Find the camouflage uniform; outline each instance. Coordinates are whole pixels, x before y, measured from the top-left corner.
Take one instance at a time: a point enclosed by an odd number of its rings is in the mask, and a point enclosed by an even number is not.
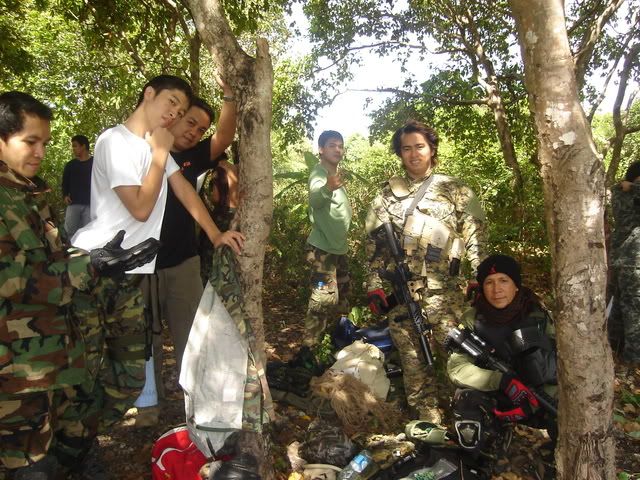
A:
[[[458,180],[444,175],[434,174],[433,180],[417,205],[410,221],[405,222],[405,214],[420,187],[428,178],[413,180],[407,176],[393,177],[384,185],[381,193],[375,198],[368,214],[366,225],[369,236],[366,249],[370,262],[367,283],[368,290],[383,289],[383,281],[377,270],[387,268],[392,261],[383,232],[379,227],[384,223],[391,223],[405,253],[407,264],[413,276],[410,286],[410,290],[429,318],[437,345],[441,345],[450,326],[454,326],[463,310],[462,279],[455,266],[460,263],[451,259],[467,260],[475,270],[482,256],[484,214],[474,192]],[[389,313],[391,336],[400,353],[404,379],[405,391],[409,405],[418,411],[421,418],[439,421],[436,393],[437,388],[435,379],[427,370],[413,322],[409,320],[405,306],[398,306]]]
[[[304,341],[305,345],[312,346],[318,344],[326,331],[334,326],[341,314],[348,314],[350,310],[348,299],[350,288],[350,280],[347,253],[347,233],[350,225],[352,210],[344,186],[332,192],[326,188],[328,172],[323,165],[319,164],[312,169],[309,180],[309,215],[312,225],[312,230],[308,238],[305,251],[306,259],[310,266],[310,287],[311,291],[305,323],[306,335]]]
[[[144,382],[145,325],[139,289],[133,283],[117,284],[109,278],[94,279],[90,272],[88,254],[76,249],[65,250],[43,194],[48,189],[38,178],[33,181],[16,175],[0,161],[0,201],[3,277],[0,287],[3,298],[2,317],[0,325],[0,462],[12,470],[39,460],[50,450],[65,467],[77,466],[95,438],[100,420],[108,424],[119,419],[135,399]]]
[[[208,171],[199,194],[210,215],[216,225],[221,232],[228,231],[237,210],[226,205],[217,205],[212,202],[211,197],[219,177],[218,169]],[[213,266],[213,257],[215,248],[204,231],[200,230],[198,245],[198,251],[201,261],[201,276],[204,285],[211,275]]]
[[[634,183],[630,192],[623,192],[619,184],[612,189],[612,206],[615,222],[615,228],[612,235],[612,244],[611,263],[614,270],[615,288],[615,308],[619,315],[619,320],[622,324],[621,328],[624,332],[624,347],[622,355],[625,361],[634,362],[640,362],[640,216],[640,184]]]
[[[77,252],[72,254],[64,250],[58,231],[53,222],[50,210],[43,198],[43,193],[48,190],[45,184],[36,177],[33,181],[14,173],[4,162],[0,162],[0,238],[2,307],[0,313],[0,462],[6,467],[12,469],[26,466],[43,458],[47,452],[53,439],[53,426],[56,418],[55,405],[65,396],[64,391],[87,380],[84,351],[85,346],[80,334],[78,318],[73,315],[71,301],[75,289],[88,290],[93,282],[88,255]]]

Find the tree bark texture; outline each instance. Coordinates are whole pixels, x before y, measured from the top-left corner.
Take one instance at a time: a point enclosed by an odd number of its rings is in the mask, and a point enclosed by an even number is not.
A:
[[[238,109],[238,136],[240,204],[236,216],[240,231],[246,236],[244,249],[239,258],[244,298],[243,310],[255,334],[254,352],[265,364],[264,331],[262,305],[262,286],[264,255],[272,220],[273,204],[273,186],[272,161],[270,140],[272,113],[273,71],[267,40],[258,39],[255,58],[248,55],[240,46],[229,25],[220,0],[189,0],[189,7],[204,45],[208,48],[219,69],[220,75],[233,89]],[[255,451],[266,447],[261,439],[255,439],[254,445],[249,448],[260,459],[264,469],[264,452]]]
[[[553,265],[552,270],[553,286],[557,301],[555,314],[559,364],[559,392],[560,413],[558,419],[560,434],[556,456],[558,480],[613,479],[615,454],[612,429],[613,389],[614,376],[612,355],[608,342],[604,312],[605,307],[606,259],[604,244],[604,207],[605,185],[604,170],[592,138],[590,128],[579,101],[574,66],[567,37],[562,0],[509,0],[516,21],[525,69],[525,81],[535,119],[544,189],[546,214]]]

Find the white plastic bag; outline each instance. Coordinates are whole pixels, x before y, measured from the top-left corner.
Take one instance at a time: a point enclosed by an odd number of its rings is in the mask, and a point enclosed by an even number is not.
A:
[[[191,328],[182,363],[179,382],[184,391],[185,398],[186,421],[192,439],[204,454],[212,455],[223,446],[225,439],[234,432],[241,429],[248,356],[248,346],[213,287],[207,283]]]
[[[386,375],[384,367],[384,353],[373,344],[366,344],[360,340],[358,340],[339,351],[336,356],[337,360],[330,368],[353,376],[368,386],[374,395],[381,400],[385,400],[389,390],[390,382]]]

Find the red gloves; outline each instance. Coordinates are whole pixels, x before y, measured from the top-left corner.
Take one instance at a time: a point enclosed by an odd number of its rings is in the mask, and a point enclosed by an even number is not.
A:
[[[367,293],[368,303],[369,301],[369,307],[372,313],[376,315],[380,315],[386,311],[389,306],[385,292],[381,289],[375,289]]]
[[[493,411],[494,415],[499,419],[506,422],[516,422],[524,420],[532,413],[530,409],[525,404],[525,407],[518,407],[511,410],[505,411],[501,411],[494,408]]]
[[[507,374],[503,374],[500,384],[500,388],[515,405],[522,405],[525,401],[531,408],[539,408],[539,403],[537,399],[528,387],[511,375]]]

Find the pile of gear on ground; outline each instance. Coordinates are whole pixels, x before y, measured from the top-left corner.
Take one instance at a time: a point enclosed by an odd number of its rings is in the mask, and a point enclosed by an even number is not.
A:
[[[453,419],[454,428],[450,431],[441,426],[420,420],[406,421],[402,415],[402,391],[401,372],[394,362],[394,349],[386,326],[358,329],[344,316],[333,335],[333,343],[339,350],[332,365],[328,368],[319,364],[310,350],[304,346],[289,362],[268,362],[267,376],[273,398],[282,407],[304,412],[306,430],[303,441],[291,441],[286,454],[293,470],[289,480],[316,479],[326,480],[407,479],[423,480],[440,479],[489,479],[509,462],[505,458],[515,431],[542,443],[548,440],[543,431],[536,431],[533,435],[514,425],[496,425],[495,431],[480,431],[480,422],[469,419]],[[523,477],[514,474],[503,478],[553,478],[552,451],[543,452],[544,459],[527,458],[521,455],[514,456]],[[473,447],[481,436],[491,439],[483,443],[492,447],[479,451]],[[290,429],[290,419],[282,422],[281,429]],[[279,427],[276,421],[274,428],[276,435]]]

